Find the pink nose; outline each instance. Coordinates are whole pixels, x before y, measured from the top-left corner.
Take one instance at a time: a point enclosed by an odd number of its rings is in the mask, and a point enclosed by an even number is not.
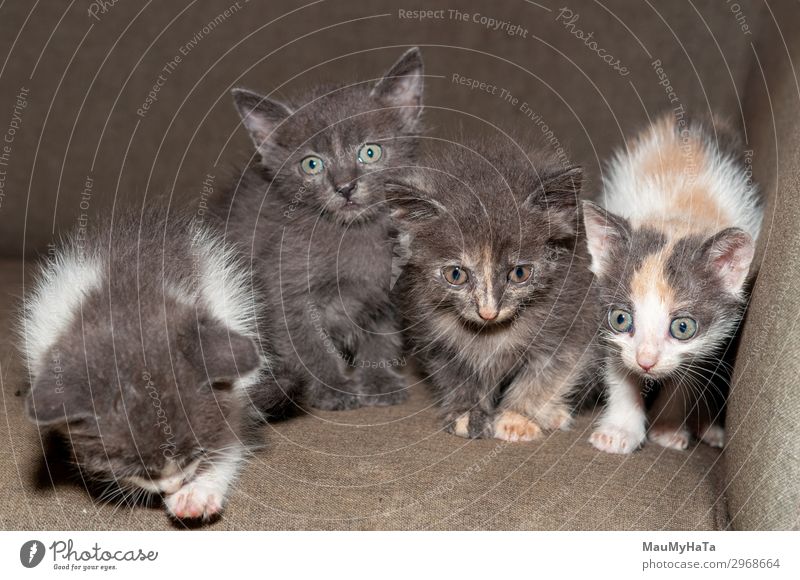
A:
[[[658,360],[657,356],[646,354],[638,354],[636,359],[639,366],[646,372],[648,372],[657,364]]]
[[[478,311],[479,316],[486,321],[490,321],[496,319],[498,316],[498,311],[492,308],[488,307],[481,307]]]

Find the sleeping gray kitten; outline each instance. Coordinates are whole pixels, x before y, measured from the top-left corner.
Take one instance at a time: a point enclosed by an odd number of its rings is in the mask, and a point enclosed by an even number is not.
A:
[[[571,397],[587,381],[597,354],[593,341],[597,327],[586,247],[578,228],[578,197],[582,174],[580,167],[563,167],[547,155],[535,152],[528,157],[511,143],[442,144],[423,159],[419,169],[393,184],[389,198],[394,214],[409,239],[409,259],[401,278],[406,326],[413,351],[422,364],[427,382],[432,386],[449,432],[466,438],[494,437],[510,441],[528,441],[541,436],[543,430],[567,429],[571,422]]]
[[[393,251],[393,233],[384,203],[385,182],[392,173],[414,162],[422,108],[423,66],[418,48],[407,51],[380,81],[331,87],[320,87],[285,104],[240,88],[233,91],[235,103],[261,158],[244,172],[239,182],[213,204],[226,238],[244,248],[255,284],[263,289],[263,299],[271,312],[280,313],[271,329],[279,361],[289,373],[306,378],[303,401],[322,409],[344,409],[367,405],[390,405],[405,399],[407,388],[400,369],[400,336],[393,305],[389,297]]]
[[[168,513],[178,519],[211,518],[221,511],[244,460],[251,417],[248,390],[257,385],[261,391],[270,387],[264,375],[265,359],[256,347],[255,316],[246,276],[234,257],[206,227],[182,216],[168,218],[164,209],[127,213],[84,234],[77,231],[51,253],[41,266],[33,289],[25,296],[21,329],[21,345],[32,382],[25,413],[37,425],[55,430],[67,439],[82,480],[101,490],[107,499],[135,504],[162,496]]]

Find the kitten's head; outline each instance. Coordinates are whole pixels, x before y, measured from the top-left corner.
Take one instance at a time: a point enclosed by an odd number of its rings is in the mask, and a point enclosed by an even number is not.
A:
[[[380,211],[384,197],[384,185],[389,169],[408,165],[414,158],[422,108],[423,66],[419,50],[413,47],[399,59],[383,78],[376,83],[358,83],[345,86],[319,88],[297,104],[286,104],[243,89],[234,89],[233,94],[236,106],[261,158],[261,163],[272,182],[269,194],[279,195],[294,208],[300,206],[343,224],[367,221]]]
[[[498,144],[494,146],[442,146],[426,158],[418,169],[390,185],[389,202],[399,226],[411,237],[411,256],[405,272],[415,301],[430,310],[453,316],[466,327],[480,330],[507,324],[527,307],[547,302],[555,290],[551,284],[562,255],[573,247],[578,224],[577,201],[582,172],[578,167],[564,168],[550,159],[531,159],[513,146]]]
[[[81,317],[55,342],[38,366],[25,407],[29,419],[40,426],[53,427],[67,439],[82,476],[109,489],[122,488],[143,496],[145,492],[167,494],[175,492],[201,468],[204,461],[213,461],[237,443],[243,422],[242,379],[259,368],[260,360],[254,342],[204,314],[198,314],[194,307],[167,300],[157,305],[140,305],[140,312],[131,317],[129,309],[118,309],[110,325],[109,308],[100,306],[103,296],[88,297]]]
[[[718,350],[733,333],[741,317],[743,302],[743,288],[754,253],[753,239],[741,229],[729,228],[710,236],[690,235],[670,240],[663,232],[647,227],[634,228],[627,220],[609,213],[595,204],[585,201],[583,211],[588,246],[592,257],[592,271],[597,275],[606,313],[607,342],[616,350],[624,367],[637,375],[659,379],[689,365],[718,355]]]

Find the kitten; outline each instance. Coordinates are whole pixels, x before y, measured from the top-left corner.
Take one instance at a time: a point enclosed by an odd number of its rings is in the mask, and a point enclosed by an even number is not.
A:
[[[131,213],[86,232],[78,231],[57,248],[53,247],[41,267],[32,291],[26,296],[21,324],[21,346],[32,382],[26,401],[26,415],[38,426],[52,428],[67,439],[83,479],[103,488],[107,498],[138,503],[162,494],[167,512],[177,519],[209,518],[221,512],[246,454],[245,438],[249,424],[248,389],[262,381],[265,361],[256,346],[254,309],[245,272],[206,226],[185,217],[167,217],[165,209]]]
[[[587,201],[584,210],[586,231],[592,258],[592,267],[601,287],[607,349],[605,372],[607,407],[589,441],[598,449],[612,453],[631,453],[646,440],[647,412],[643,395],[654,386],[658,391],[649,410],[649,439],[668,448],[687,449],[691,432],[710,445],[722,447],[725,432],[717,422],[720,410],[716,408],[720,387],[715,382],[726,378],[727,370],[720,356],[737,329],[745,305],[744,285],[752,259],[763,213],[756,186],[749,181],[738,137],[725,126],[691,122],[682,127],[667,115],[644,132],[626,152],[618,153],[611,164],[604,183],[606,211]]]
[[[213,203],[226,237],[245,249],[255,282],[264,289],[264,302],[280,315],[273,327],[277,356],[293,375],[306,377],[303,402],[322,409],[345,409],[368,405],[387,405],[401,402],[407,395],[400,364],[400,336],[393,305],[389,297],[393,250],[393,234],[384,203],[386,178],[414,161],[422,107],[423,66],[418,48],[408,50],[379,82],[319,88],[286,104],[239,88],[233,91],[235,103],[261,159],[246,170],[237,185]]]
[[[493,437],[510,441],[528,441],[540,436],[543,430],[567,429],[571,422],[570,397],[587,378],[596,348],[591,344],[598,325],[586,300],[592,291],[585,244],[579,237],[578,195],[583,171],[578,167],[564,167],[546,155],[536,153],[529,158],[513,145],[499,143],[440,146],[423,160],[418,170],[393,184],[389,199],[395,217],[409,239],[410,256],[401,277],[404,299],[403,311],[410,343],[441,408],[446,429],[459,436],[472,438]]]

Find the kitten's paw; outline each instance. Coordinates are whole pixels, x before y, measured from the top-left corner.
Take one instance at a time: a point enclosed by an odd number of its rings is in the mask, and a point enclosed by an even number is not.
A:
[[[464,413],[448,424],[447,429],[449,432],[457,436],[465,438],[469,438],[469,413]]]
[[[644,433],[640,434],[630,430],[613,426],[601,426],[591,434],[589,441],[595,448],[606,453],[623,454],[628,454],[638,449],[644,439]]]
[[[511,442],[520,442],[531,441],[541,436],[542,432],[539,426],[526,417],[518,413],[511,411],[504,411],[497,419],[495,423],[494,436],[495,438]]]
[[[558,430],[569,431],[573,423],[573,417],[568,407],[564,405],[550,405],[543,410],[537,417],[537,422],[546,429],[551,430]]]
[[[326,391],[318,391],[309,397],[308,403],[316,409],[337,411],[342,410],[352,410],[366,405],[365,401],[358,395],[326,389]]]
[[[690,434],[688,430],[681,428],[653,426],[648,433],[648,439],[653,442],[666,448],[682,451],[688,448],[690,440]]]
[[[164,501],[169,514],[179,520],[188,520],[197,519],[208,520],[222,512],[224,501],[224,496],[219,490],[207,485],[190,482],[173,494],[166,497]]]
[[[699,439],[703,442],[712,447],[721,448],[724,446],[725,438],[725,431],[720,425],[712,424],[703,432],[699,435]]]

